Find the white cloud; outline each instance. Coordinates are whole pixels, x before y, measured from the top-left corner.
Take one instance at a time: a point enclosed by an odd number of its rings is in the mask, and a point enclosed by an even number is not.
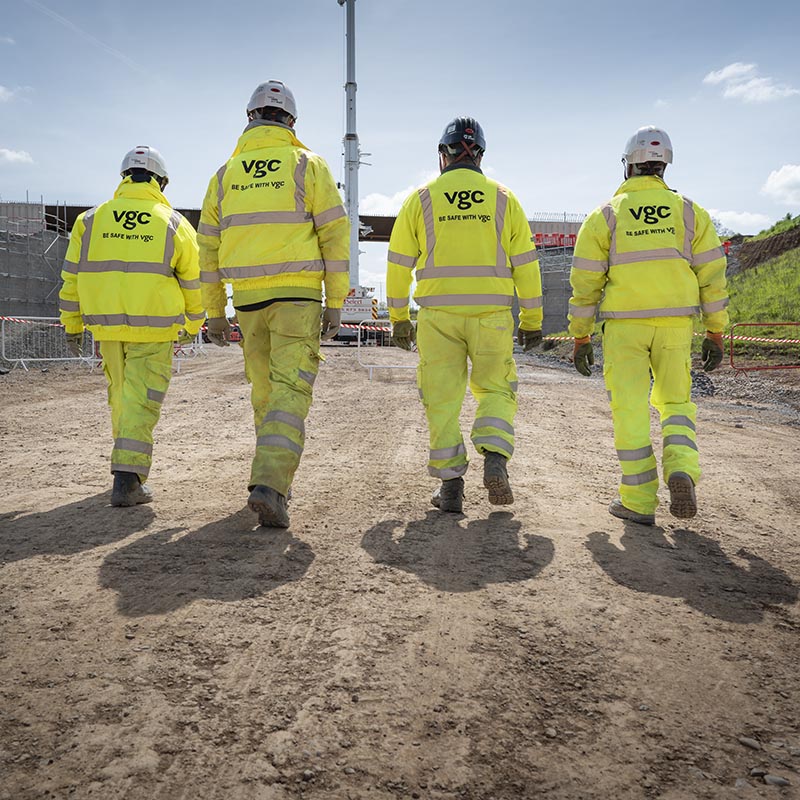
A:
[[[0,103],[4,102],[8,102],[13,99],[16,94],[15,90],[8,89],[7,87],[0,85]]]
[[[708,209],[710,215],[724,226],[738,233],[747,234],[753,234],[757,233],[770,225],[773,220],[764,214],[749,212],[728,211],[715,209]]]
[[[771,172],[761,190],[762,193],[772,198],[775,202],[790,205],[800,205],[800,165],[794,164],[786,164],[779,169]]]
[[[768,102],[800,94],[800,90],[776,83],[772,77],[758,77],[757,64],[747,64],[740,62],[735,62],[719,70],[708,73],[703,79],[703,83],[711,85],[721,85],[723,97],[730,99],[739,99],[747,103],[759,103]]]
[[[0,148],[0,163],[34,163],[32,156],[27,151],[15,151],[4,148]]]
[[[0,44],[4,44],[13,45],[15,44],[15,40],[12,38],[8,36],[0,36]]]
[[[654,104],[654,108],[659,109],[667,108],[669,106],[669,102],[662,99],[657,99]]]
[[[416,187],[412,185],[392,195],[386,195],[379,193],[372,193],[364,197],[359,200],[359,213],[363,215],[388,216],[393,216],[398,213],[403,202],[406,198]]]

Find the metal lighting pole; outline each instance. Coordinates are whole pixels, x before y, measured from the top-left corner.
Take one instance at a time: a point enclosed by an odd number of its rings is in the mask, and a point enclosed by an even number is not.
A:
[[[350,222],[350,288],[359,287],[359,227],[358,202],[358,173],[360,156],[358,137],[356,131],[356,93],[357,87],[355,79],[355,0],[337,0],[340,6],[346,6],[346,82],[345,86],[346,98],[346,131],[344,139],[345,161],[345,204]]]

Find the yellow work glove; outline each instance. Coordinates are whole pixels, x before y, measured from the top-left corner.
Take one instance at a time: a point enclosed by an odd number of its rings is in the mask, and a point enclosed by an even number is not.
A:
[[[591,366],[594,365],[594,355],[590,336],[588,336],[574,339],[573,361],[576,369],[582,375],[587,376],[591,376]]]
[[[702,343],[701,354],[703,369],[706,372],[710,372],[719,367],[723,359],[724,354],[723,343],[723,334],[707,331],[706,336]]]
[[[395,323],[394,322],[391,340],[391,344],[408,351],[412,350],[412,346],[416,339],[416,333],[413,324],[410,320],[403,320]]]
[[[527,330],[519,329],[518,331],[517,338],[518,344],[522,347],[524,352],[527,352],[540,344],[543,338],[541,330]]]
[[[65,338],[66,344],[69,351],[74,357],[82,357],[83,353],[83,333],[66,333]]]
[[[329,340],[334,338],[340,329],[341,319],[341,308],[332,308],[326,307],[323,312],[322,318],[321,337],[322,340]]]
[[[229,346],[231,327],[226,317],[215,317],[207,319],[207,334],[210,342],[221,347]]]

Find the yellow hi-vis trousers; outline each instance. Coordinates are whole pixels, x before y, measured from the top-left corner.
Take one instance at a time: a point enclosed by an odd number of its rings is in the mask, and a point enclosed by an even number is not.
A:
[[[295,301],[278,301],[256,311],[236,313],[242,332],[247,377],[251,383],[251,396],[256,432],[256,451],[252,464],[249,488],[259,485],[267,486],[286,496],[303,453],[305,432],[305,420],[312,402],[312,388],[319,369],[321,302],[309,300]]]
[[[650,436],[650,415],[648,399],[660,414],[663,440],[662,469],[665,484],[673,472],[685,472],[697,483],[700,473],[696,433],[696,405],[690,400],[692,323],[690,318],[670,318],[669,323],[659,320],[658,324],[629,320],[609,320],[605,322],[603,335],[604,377],[612,412],[615,446],[622,470],[622,477],[619,493],[623,505],[637,513],[650,514],[657,508],[658,472]],[[651,394],[651,370],[653,378]]]
[[[470,388],[479,405],[471,432],[471,440],[479,453],[497,452],[510,459],[514,450],[514,432],[513,423],[517,408],[517,374],[513,354],[513,319],[510,311],[505,310],[481,316],[464,316],[437,308],[421,308],[418,315],[417,342],[420,358],[417,374],[420,396],[426,411],[430,435],[429,474],[442,480],[457,478],[467,471],[468,459],[461,432],[459,418],[467,383],[467,358],[471,363]]]
[[[114,445],[111,460],[111,471],[138,473],[142,481],[148,476],[152,462],[153,432],[160,416],[162,404],[170,382],[173,350],[173,342],[140,342],[100,341],[100,348],[104,372],[108,381],[108,400],[111,410]]]

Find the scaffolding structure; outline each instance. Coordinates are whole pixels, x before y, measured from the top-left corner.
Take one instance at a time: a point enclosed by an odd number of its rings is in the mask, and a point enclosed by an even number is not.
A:
[[[61,265],[65,257],[68,241],[62,206],[45,206],[43,202],[0,202],[0,316],[19,317],[49,317],[58,315],[58,294],[61,283]]]

